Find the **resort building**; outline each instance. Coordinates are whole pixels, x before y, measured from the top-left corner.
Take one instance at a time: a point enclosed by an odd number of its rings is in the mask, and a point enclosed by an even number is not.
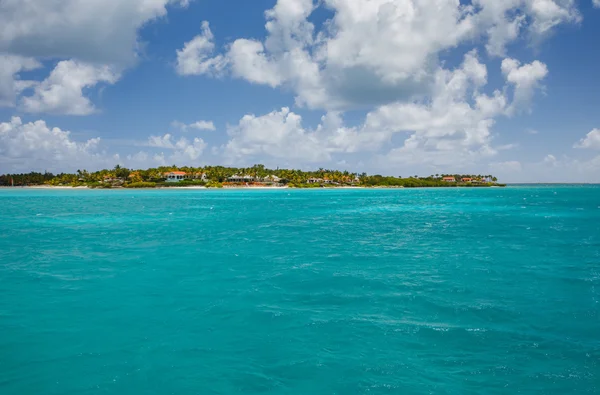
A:
[[[320,178],[309,178],[307,181],[307,183],[311,184],[316,183],[323,183],[324,180]]]
[[[255,181],[254,177],[253,177],[249,175],[242,176],[236,175],[232,175],[234,176],[228,177],[227,181],[229,182],[238,183],[249,182],[253,182]]]
[[[463,179],[462,177],[462,182],[469,183],[470,183],[474,180],[472,178],[464,177]]]
[[[455,177],[450,177],[450,176],[448,177],[444,177],[443,176],[442,181],[447,182],[456,182],[456,181]]]
[[[206,173],[195,173],[192,178],[198,180],[205,182],[209,181]]]
[[[187,178],[186,174],[185,172],[177,171],[173,171],[171,172],[165,173],[165,177],[167,182],[178,182]]]
[[[265,177],[263,180],[263,182],[272,183],[278,183],[282,180],[280,178],[274,175],[272,175]]]

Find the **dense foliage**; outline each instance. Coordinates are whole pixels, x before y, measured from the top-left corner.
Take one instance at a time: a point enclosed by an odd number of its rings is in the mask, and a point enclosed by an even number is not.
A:
[[[153,182],[145,182],[141,181],[143,182],[136,182],[125,184],[124,187],[129,188],[155,188],[157,184]]]
[[[40,185],[48,183],[54,178],[63,176],[63,174],[55,175],[51,173],[42,173],[33,172],[25,174],[12,174],[0,175],[0,185],[7,186],[13,185],[17,186],[34,185]]]
[[[477,176],[457,175],[453,176],[455,180],[454,182],[445,181],[441,178],[433,176],[427,177],[411,177],[407,178],[391,177],[386,177],[379,175],[372,176],[367,176],[361,179],[361,185],[366,186],[375,187],[379,186],[384,187],[446,187],[469,186],[487,186],[496,185],[497,178],[490,176]],[[482,181],[471,182],[462,182],[462,178],[470,178]]]
[[[92,172],[80,170],[73,174],[62,173],[58,174],[47,173],[9,174],[0,176],[0,186],[50,185],[85,186],[96,188],[111,188],[118,187],[141,188],[167,187],[204,186],[211,188],[217,188],[246,183],[232,183],[228,178],[234,176],[250,176],[258,181],[252,184],[283,185],[300,188],[318,188],[324,186],[404,187],[441,187],[464,186],[485,186],[496,185],[497,179],[490,175],[437,174],[426,177],[412,176],[408,178],[351,173],[347,171],[331,170],[322,168],[314,171],[305,171],[293,169],[269,169],[262,165],[256,165],[246,168],[240,168],[219,166],[191,167],[164,166],[155,168],[132,170],[117,165],[114,169],[108,169]],[[189,177],[179,182],[166,182],[166,172],[181,171]],[[280,179],[276,182],[264,182],[260,180],[274,176]],[[200,179],[203,173],[206,180]]]

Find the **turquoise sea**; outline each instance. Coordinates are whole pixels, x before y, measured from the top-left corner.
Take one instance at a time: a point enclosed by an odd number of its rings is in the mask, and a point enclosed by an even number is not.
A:
[[[0,395],[158,394],[600,394],[600,187],[551,185],[472,189],[335,190],[278,190],[246,191],[200,190],[0,190]]]

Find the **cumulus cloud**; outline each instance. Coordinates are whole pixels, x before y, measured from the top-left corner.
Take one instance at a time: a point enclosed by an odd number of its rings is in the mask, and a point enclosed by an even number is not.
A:
[[[84,96],[84,89],[93,87],[100,83],[114,84],[119,78],[119,74],[108,66],[98,66],[71,60],[59,62],[47,78],[35,86],[34,95],[22,98],[22,108],[28,112],[38,113],[42,112],[58,114],[79,115],[87,115],[96,111],[89,98]]]
[[[272,87],[277,87],[284,81],[284,77],[277,64],[267,58],[263,44],[257,40],[237,39],[231,46],[227,55],[228,62],[231,63],[232,72],[235,77],[239,77],[245,79],[249,82],[268,85]]]
[[[186,124],[178,121],[173,121],[171,124],[173,127],[181,130],[185,132],[193,129],[203,131],[215,131],[216,127],[212,121],[199,120],[190,124]]]
[[[188,165],[199,164],[202,159],[202,155],[207,145],[202,139],[196,138],[190,141],[184,138],[176,139],[169,134],[162,136],[151,136],[145,145],[153,149],[145,150],[132,154],[122,155],[114,152],[110,152],[103,148],[101,139],[97,137],[79,141],[73,138],[71,132],[55,127],[51,127],[43,120],[25,123],[18,117],[13,117],[9,122],[0,122],[0,168],[7,173],[35,171],[45,171],[58,172],[69,171],[73,172],[78,169],[94,170],[113,167],[117,164],[133,168],[144,168],[162,165]]]
[[[171,134],[166,134],[162,136],[150,136],[148,140],[148,146],[158,148],[168,149],[174,151],[167,157],[174,161],[179,161],[184,160],[195,161],[199,158],[207,146],[203,139],[199,138],[195,138],[191,141],[183,137],[175,140]],[[166,158],[164,154],[161,152],[162,157]]]
[[[495,122],[494,118],[504,113],[507,107],[507,98],[498,90],[491,96],[478,92],[487,82],[487,69],[477,58],[476,52],[471,52],[466,55],[462,66],[452,71],[440,68],[436,74],[436,83],[431,99],[420,103],[395,103],[384,106],[368,114],[365,126],[366,130],[377,130],[392,133],[404,132],[409,134],[402,146],[393,149],[379,159],[383,162],[395,164],[427,164],[434,167],[441,166],[450,166],[463,167],[476,162],[483,158],[495,155],[497,150],[491,146],[491,129]]]
[[[321,144],[315,133],[305,129],[302,125],[302,117],[292,112],[287,108],[283,108],[279,111],[274,111],[263,116],[245,115],[236,126],[231,127],[228,131],[230,139],[224,147],[224,155],[230,163],[245,162],[256,158],[273,157],[293,163],[298,161],[307,162],[327,161],[330,157],[326,147]]]
[[[600,150],[600,129],[594,129],[587,134],[587,135],[574,145],[574,148],[579,148],[596,149]]]
[[[471,32],[472,25],[465,9],[449,2],[424,0],[407,3],[397,1],[377,2],[338,0],[326,0],[323,5],[335,11],[334,17],[326,24],[328,28],[314,34],[314,26],[308,20],[315,7],[311,0],[279,0],[273,9],[267,11],[267,39],[263,42],[243,38],[233,41],[225,55],[233,76],[273,87],[288,86],[295,92],[297,104],[313,108],[340,109],[389,101],[401,97],[408,98],[422,91],[431,81],[429,72],[436,69],[437,52],[455,46]]]
[[[364,106],[374,106],[402,100],[408,101],[428,96],[435,83],[435,75],[439,65],[438,54],[482,37],[487,37],[486,48],[491,55],[504,56],[506,45],[518,39],[521,31],[526,28],[533,40],[540,40],[561,23],[579,22],[580,16],[573,0],[474,0],[470,6],[454,0],[381,0],[377,1],[357,0],[324,0],[318,4],[333,11],[333,15],[318,32],[309,19],[317,6],[312,0],[278,0],[275,6],[265,13],[267,37],[264,41],[241,38],[230,44],[225,52],[203,62],[225,63],[231,75],[254,83],[291,89],[295,93],[297,105],[328,110],[342,110]],[[536,62],[532,67],[544,65]]]
[[[194,38],[190,41],[185,43],[183,48],[177,51],[177,59],[176,70],[181,75],[195,75],[208,74],[215,75],[220,74],[223,69],[226,65],[226,59],[221,55],[211,57],[214,51],[214,37],[212,33],[208,21],[202,22],[202,33]]]
[[[188,1],[182,0],[44,0],[2,0],[0,4],[0,51],[28,57],[57,58],[75,58],[87,62],[128,66],[135,62],[143,45],[139,42],[138,30],[147,23],[166,15],[168,5],[186,5]]]
[[[23,71],[28,71],[36,69],[42,66],[39,62],[32,58],[15,55],[3,54],[0,53],[0,107],[13,107],[19,93],[25,89],[34,85],[36,82],[23,80],[19,79],[19,73]]]
[[[80,91],[92,89],[98,82],[113,83],[118,79],[119,72],[134,65],[142,51],[143,43],[139,41],[138,32],[140,28],[150,22],[166,15],[169,5],[188,6],[189,0],[8,0],[1,0],[0,5],[0,106],[14,106],[23,90],[35,86],[35,95],[22,101],[22,110],[30,112],[45,112],[57,114],[86,115],[94,112],[94,107]],[[19,78],[19,73],[41,67],[41,62],[48,59],[63,60],[44,82],[24,81]]]
[[[502,182],[522,182],[526,183],[537,182],[563,182],[596,183],[600,182],[600,155],[587,159],[573,158],[566,155],[556,156],[552,154],[548,154],[539,160],[527,161],[529,162],[511,160],[503,162],[493,162],[489,164],[487,171],[496,176]]]
[[[537,40],[551,33],[554,28],[561,23],[570,22],[579,22],[581,17],[576,7],[575,0],[528,0],[525,2],[532,19],[530,30]]]
[[[512,114],[529,108],[530,102],[535,90],[540,87],[540,81],[544,79],[548,73],[547,66],[543,63],[536,60],[528,64],[521,65],[519,61],[511,58],[507,58],[502,61],[501,68],[506,80],[514,86],[513,102],[508,111]]]
[[[246,156],[278,157],[284,159],[307,157],[306,162],[332,160],[336,154],[370,151],[379,152],[396,140],[395,135],[405,135],[403,143],[378,156],[378,166],[390,168],[412,165],[425,165],[435,168],[454,166],[457,170],[469,167],[487,158],[493,157],[498,151],[513,148],[514,144],[494,147],[492,129],[497,117],[507,115],[513,105],[505,94],[506,89],[496,90],[490,95],[483,93],[487,84],[487,67],[480,62],[476,50],[465,54],[463,63],[452,71],[439,67],[436,71],[431,95],[425,99],[411,102],[398,101],[380,106],[368,113],[363,124],[353,127],[345,126],[340,113],[332,111],[323,116],[319,125],[313,130],[303,127],[301,117],[285,108],[262,116],[247,115],[230,132],[231,139],[225,147],[225,153],[240,160]],[[525,77],[519,78],[519,72],[512,83],[520,83],[519,88],[523,89]],[[515,95],[515,100],[524,104],[523,95]]]
[[[577,23],[581,21],[581,17],[574,0],[473,0],[473,4],[478,10],[474,17],[479,30],[487,35],[486,49],[491,56],[505,56],[506,46],[518,39],[522,31],[526,30],[530,38],[534,43],[540,41],[550,34],[557,25],[565,23]]]
[[[101,139],[95,138],[80,142],[74,141],[71,137],[70,132],[56,128],[51,128],[42,120],[27,123],[23,123],[19,117],[14,117],[8,122],[0,123],[0,163],[3,169],[13,172],[24,171],[29,171],[33,169],[55,171],[75,170],[75,168],[84,166],[93,167],[109,166],[114,163],[112,158],[97,149]]]
[[[592,0],[593,6],[597,8],[600,8],[600,0]]]

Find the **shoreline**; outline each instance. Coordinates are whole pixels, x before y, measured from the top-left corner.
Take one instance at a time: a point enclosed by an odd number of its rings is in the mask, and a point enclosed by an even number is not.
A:
[[[421,186],[415,187],[393,186],[374,186],[370,187],[362,186],[325,186],[317,188],[300,188],[285,186],[280,187],[266,186],[231,186],[219,188],[209,188],[205,186],[166,187],[123,188],[125,187],[107,188],[91,188],[87,186],[79,186],[75,187],[67,186],[36,185],[30,186],[0,186],[0,189],[7,190],[17,189],[46,190],[137,190],[327,190],[380,189],[473,189],[502,188],[503,186],[454,186],[433,186],[429,187]]]

